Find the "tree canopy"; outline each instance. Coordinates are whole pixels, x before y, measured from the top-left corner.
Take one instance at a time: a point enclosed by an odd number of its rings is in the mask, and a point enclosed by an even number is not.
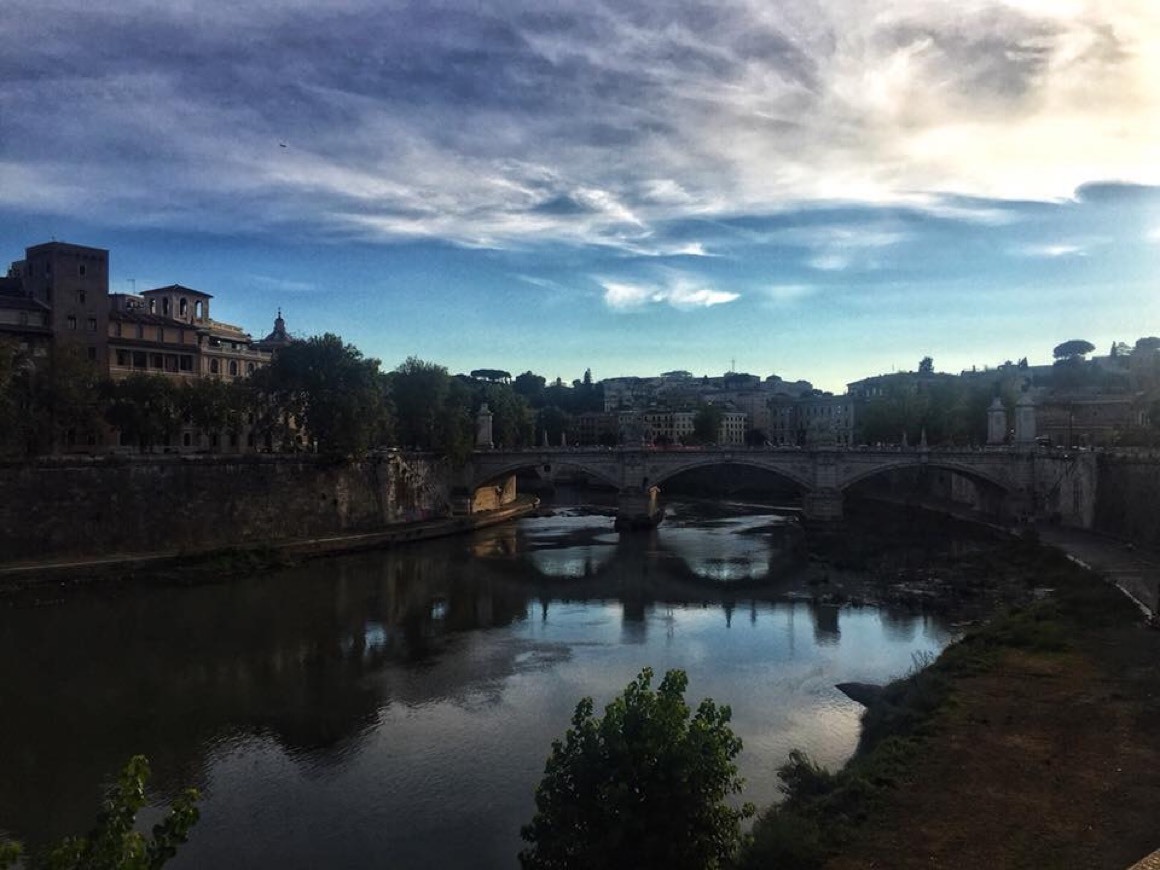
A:
[[[1085,340],[1079,339],[1071,339],[1056,346],[1053,350],[1053,355],[1055,359],[1066,359],[1076,357],[1081,357],[1095,350],[1095,346],[1091,343]]]
[[[150,774],[147,760],[139,754],[130,760],[106,796],[95,826],[87,835],[68,838],[41,854],[26,855],[19,844],[0,840],[0,870],[5,870],[24,858],[24,867],[37,870],[158,870],[174,856],[199,818],[197,789],[186,789],[174,801],[167,816],[154,826],[150,838],[134,829],[137,814],[146,803],[145,790]]]
[[[651,687],[653,670],[645,668],[605,710],[603,718],[594,716],[592,698],[581,699],[563,741],[554,741],[536,797],[537,814],[520,834],[531,845],[519,855],[522,868],[577,868],[618,867],[705,870],[726,866],[741,845],[740,821],[754,813],[749,803],[735,810],[725,800],[743,788],[734,760],[743,746],[729,727],[730,709],[705,698],[693,714],[683,698],[688,679],[682,670],[668,671],[655,692]]]
[[[724,413],[720,407],[709,404],[704,404],[696,412],[693,419],[693,434],[696,441],[702,444],[712,444],[717,442]]]
[[[341,455],[357,455],[385,440],[389,427],[384,381],[379,373],[379,360],[365,358],[357,348],[344,342],[339,336],[328,333],[291,344],[279,350],[269,365],[259,370],[252,378],[253,385],[281,415],[283,420],[291,419],[317,442],[319,452]]]

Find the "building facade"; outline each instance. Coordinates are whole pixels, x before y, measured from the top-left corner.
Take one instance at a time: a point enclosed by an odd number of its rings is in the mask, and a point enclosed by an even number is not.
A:
[[[257,342],[239,326],[214,320],[209,314],[212,295],[177,284],[133,294],[109,293],[109,254],[108,250],[54,241],[26,248],[24,259],[13,261],[6,276],[0,279],[0,338],[8,338],[37,366],[55,347],[71,344],[96,367],[98,374],[118,381],[135,374],[158,375],[179,383],[205,378],[235,380],[248,377],[271,359],[274,353],[291,342],[279,310],[272,333]],[[81,449],[117,445],[119,440],[113,432],[90,433],[80,441]],[[206,446],[187,424],[177,436],[172,448],[199,449]],[[240,440],[234,435],[235,447],[241,449],[249,439]]]

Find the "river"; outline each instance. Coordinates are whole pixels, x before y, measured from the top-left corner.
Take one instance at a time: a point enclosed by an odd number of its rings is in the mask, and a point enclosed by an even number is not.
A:
[[[767,507],[673,504],[656,532],[618,536],[608,516],[570,506],[464,537],[321,560],[262,576],[185,588],[140,586],[23,598],[0,605],[0,828],[35,845],[90,827],[102,787],[132,753],[145,753],[154,768],[151,799],[159,806],[187,784],[203,790],[202,818],[171,867],[318,868],[513,867],[551,741],[564,733],[578,699],[589,694],[600,709],[644,667],[687,670],[691,704],[706,695],[733,708],[732,726],[745,743],[738,763],[747,781],[744,798],[762,805],[776,799],[776,769],[795,746],[830,766],[841,764],[856,746],[860,709],[832,687],[842,681],[884,682],[949,642],[950,630],[935,618],[874,608],[821,605],[807,599],[808,564],[795,554],[793,529]]]

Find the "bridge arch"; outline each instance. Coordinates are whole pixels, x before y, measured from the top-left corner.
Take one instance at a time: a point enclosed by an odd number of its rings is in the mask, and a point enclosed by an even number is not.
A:
[[[468,482],[468,488],[473,491],[493,481],[521,470],[534,470],[546,465],[574,469],[590,475],[619,490],[622,485],[619,473],[614,473],[605,468],[586,462],[581,459],[569,458],[566,453],[559,457],[552,455],[530,455],[493,466],[489,466],[482,470],[472,470],[471,478]]]
[[[1009,482],[972,466],[946,459],[939,459],[928,456],[901,457],[896,461],[879,464],[860,470],[839,482],[839,488],[842,492],[863,481],[893,471],[914,468],[928,468],[953,472],[978,483],[982,483],[1001,490],[1006,494],[1012,493],[1014,489]]]
[[[804,494],[814,490],[813,480],[799,469],[789,468],[783,463],[763,462],[759,456],[751,456],[741,453],[725,458],[719,455],[711,454],[689,458],[688,461],[666,466],[659,470],[655,478],[649,481],[653,484],[660,485],[676,476],[686,472],[708,467],[719,467],[727,465],[743,466],[764,471],[786,480],[802,489]]]

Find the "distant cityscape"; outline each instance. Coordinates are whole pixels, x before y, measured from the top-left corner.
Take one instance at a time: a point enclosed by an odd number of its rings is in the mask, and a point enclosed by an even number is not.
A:
[[[1102,355],[1080,338],[1058,344],[1053,365],[1028,365],[1026,358],[954,374],[935,371],[933,357],[916,358],[916,370],[869,376],[849,383],[843,395],[816,390],[809,381],[734,372],[711,376],[676,369],[651,377],[610,377],[550,385],[557,391],[584,388],[586,400],[544,417],[546,380],[530,371],[515,377],[503,370],[479,369],[459,378],[508,386],[524,399],[535,444],[676,446],[696,442],[770,448],[930,442],[969,445],[1008,440],[1012,427],[988,427],[988,413],[998,399],[1009,416],[1020,398],[1035,405],[1035,437],[1043,444],[1094,446],[1154,444],[1160,413],[1160,339],[1146,335],[1131,344],[1119,342]],[[214,379],[230,382],[245,380],[294,341],[279,310],[268,333],[258,340],[241,327],[211,318],[211,293],[175,284],[131,294],[109,292],[108,250],[54,241],[29,247],[0,280],[0,332],[33,367],[49,356],[53,347],[70,344],[113,381],[136,375],[154,375],[180,382]],[[221,438],[186,424],[173,433],[167,446],[177,451],[262,449],[261,440],[237,431]],[[70,435],[58,449],[89,451],[118,443],[114,434],[97,429]],[[706,420],[716,434],[705,437]]]

